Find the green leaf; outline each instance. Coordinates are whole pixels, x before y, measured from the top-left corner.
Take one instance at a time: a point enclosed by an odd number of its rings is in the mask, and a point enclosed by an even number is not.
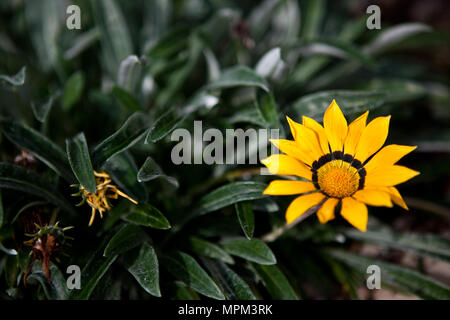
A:
[[[112,178],[114,182],[118,185],[120,189],[133,198],[139,202],[146,202],[148,199],[148,192],[144,184],[137,181],[136,176],[138,171],[135,163],[131,155],[126,151],[126,152],[114,155],[114,156],[104,163],[103,167],[109,174]]]
[[[269,293],[274,299],[281,300],[298,300],[298,297],[296,293],[285,276],[277,266],[268,266],[264,265],[252,264],[253,268],[267,289]]]
[[[180,281],[173,281],[175,282],[169,284],[171,291],[170,290],[172,300],[200,300],[200,298],[198,294],[193,290]]]
[[[268,197],[262,193],[268,185],[257,182],[232,182],[217,189],[202,198],[199,202],[196,209],[196,214],[203,214],[214,211],[235,203],[243,201],[259,199]]]
[[[450,299],[450,288],[434,280],[415,271],[399,266],[375,259],[368,258],[364,257],[340,250],[326,250],[325,254],[337,260],[342,262],[360,272],[365,273],[369,265],[377,265],[380,267],[382,276],[381,281],[400,288],[416,295],[422,298],[427,299],[447,300]]]
[[[234,113],[228,120],[231,124],[240,123],[248,123],[256,125],[262,127],[267,127],[268,125],[266,120],[264,120],[260,111],[259,108],[251,107],[249,108],[241,109],[241,110],[234,112]]]
[[[127,262],[127,269],[141,286],[145,291],[154,296],[159,297],[161,296],[160,288],[159,283],[159,269],[157,256],[155,251],[153,247],[147,244],[144,244],[140,247],[138,255],[131,263]],[[124,260],[128,261],[128,259]]]
[[[151,205],[147,203],[142,203],[137,205],[132,208],[130,213],[123,218],[129,222],[148,227],[159,229],[170,229],[171,225],[164,215],[157,209]]]
[[[259,90],[257,94],[256,105],[257,109],[263,119],[266,123],[268,127],[273,128],[280,128],[280,123],[276,104],[275,99],[272,93],[268,93],[260,91]]]
[[[246,282],[237,274],[232,270],[224,263],[220,261],[213,261],[206,259],[202,259],[204,264],[213,277],[219,284],[225,296],[229,300],[258,300]]]
[[[385,230],[375,231],[369,230],[363,233],[352,229],[344,231],[344,235],[352,239],[376,244],[393,248],[410,251],[414,253],[450,261],[450,240],[433,234],[424,234],[408,232],[409,233],[399,234],[395,233],[389,230]]]
[[[201,92],[193,96],[185,106],[181,107],[176,107],[171,109],[167,112],[157,119],[149,131],[146,137],[146,143],[159,141],[167,135],[189,116],[203,107],[210,109],[218,103],[218,98],[212,95],[208,94],[204,92]]]
[[[16,86],[21,86],[24,84],[25,80],[25,74],[26,68],[25,66],[21,68],[17,74],[10,76],[0,74],[0,80],[2,80],[11,85]]]
[[[79,100],[82,94],[84,88],[85,82],[85,77],[83,72],[79,71],[70,76],[70,77],[65,84],[61,102],[62,104],[62,108],[66,111],[70,110]]]
[[[66,281],[63,274],[55,264],[51,263],[50,262],[51,282],[48,281],[43,270],[42,265],[40,261],[36,261],[28,278],[27,281],[28,284],[33,284],[33,280],[37,281],[41,286],[48,300],[66,300],[69,294]]]
[[[113,255],[105,258],[97,257],[91,260],[82,271],[81,288],[79,292],[75,290],[72,293],[74,299],[79,300],[88,300],[94,290],[104,275],[117,258],[117,255]]]
[[[67,4],[57,0],[44,0],[39,3],[35,1],[27,1],[24,5],[24,11],[28,33],[38,58],[39,65],[45,71],[49,71],[51,67],[58,69],[59,67],[59,48],[58,41],[61,30],[67,26],[65,24]]]
[[[354,60],[360,62],[360,63],[369,67],[375,67],[375,61],[366,53],[360,50],[356,47],[349,43],[330,40],[318,40],[305,43],[304,45],[300,46],[299,51],[300,55],[305,56],[312,56],[327,55],[343,59],[350,60]]]
[[[166,108],[170,102],[177,93],[183,86],[193,72],[201,56],[202,50],[204,46],[203,40],[199,36],[197,32],[192,32],[188,37],[188,48],[184,51],[185,59],[182,55],[183,62],[180,67],[173,71],[168,74],[167,85],[160,93],[156,99],[156,103],[159,107]]]
[[[136,55],[130,55],[121,62],[120,64],[117,81],[118,86],[126,92],[130,94],[134,94],[140,79],[142,68],[142,63]]]
[[[98,28],[94,27],[92,29],[75,36],[71,43],[71,47],[65,51],[63,55],[66,60],[70,60],[76,57],[92,45],[99,39],[100,35]]]
[[[66,141],[66,145],[67,153],[70,165],[76,177],[80,184],[84,186],[90,193],[96,193],[96,188],[97,188],[89,153],[88,147],[84,133],[80,133],[72,139]]]
[[[172,1],[160,0],[145,2],[143,10],[144,10],[144,17],[143,24],[141,27],[141,48],[143,48],[143,52],[147,52],[149,48],[167,32],[169,32],[173,29],[169,27],[170,22],[173,11],[173,6]]]
[[[245,66],[235,66],[230,68],[223,71],[217,79],[208,85],[208,89],[221,89],[240,86],[245,86],[258,87],[266,91],[270,91],[269,86],[267,82],[263,77],[259,75],[253,70]]]
[[[281,57],[281,51],[279,47],[277,47],[268,51],[258,62],[255,67],[255,72],[259,75],[265,78],[269,78],[277,69],[280,66],[284,63]]]
[[[115,79],[121,61],[133,53],[133,46],[128,28],[125,19],[119,6],[115,0],[100,0],[98,1],[92,2],[94,14],[98,28],[100,32],[100,40],[102,48],[102,54],[104,62],[110,73]]]
[[[432,28],[429,26],[421,23],[406,23],[393,26],[385,29],[377,36],[375,40],[365,47],[365,51],[371,54],[378,54],[388,49],[395,44],[415,35],[427,32],[431,32]]]
[[[427,92],[424,86],[416,82],[402,79],[373,79],[368,85],[367,89],[377,92],[382,92],[386,93],[386,99],[385,99],[387,103],[395,103],[413,100],[423,97]]]
[[[249,202],[241,202],[235,204],[235,208],[239,222],[244,233],[246,237],[250,240],[253,236],[255,226],[254,225],[254,214],[252,208],[252,204]]]
[[[233,238],[227,239],[222,242],[222,245],[227,252],[231,254],[250,261],[265,265],[271,265],[276,264],[276,257],[268,246],[262,241],[258,239],[253,239],[249,240],[245,238],[235,237],[237,238]]]
[[[61,93],[57,92],[49,97],[49,99],[44,103],[40,104],[36,104],[32,102],[31,105],[32,110],[35,117],[39,122],[43,123],[45,122],[54,102],[60,94]]]
[[[121,254],[139,245],[147,240],[147,235],[139,226],[131,224],[127,224],[120,229],[110,240],[104,250],[103,257],[109,257]]]
[[[319,33],[319,29],[321,25],[325,11],[326,4],[324,0],[306,0],[301,3],[301,19],[302,23],[300,31],[303,39],[310,40],[316,37]]]
[[[179,251],[178,251],[171,254],[164,256],[162,260],[168,271],[176,278],[182,281],[187,285],[199,293],[211,298],[220,300],[224,300],[226,298],[216,284],[194,258],[187,254]]]
[[[56,190],[50,185],[49,181],[45,179],[40,175],[34,172],[18,166],[7,163],[0,163],[0,188],[8,188],[32,194],[46,199],[50,202],[60,207],[67,212],[75,214],[75,210],[67,200]]]
[[[147,182],[157,178],[162,177],[163,178],[176,187],[180,186],[179,185],[177,179],[174,178],[166,175],[164,173],[158,164],[151,157],[147,157],[146,161],[144,163],[140,169],[137,175],[137,180],[140,182]]]
[[[234,260],[228,253],[218,246],[208,241],[195,237],[190,237],[189,239],[190,249],[195,253],[199,255],[214,259],[218,259],[230,264],[234,264]]]
[[[62,150],[55,144],[47,138],[36,131],[16,121],[0,120],[0,127],[5,136],[18,147],[25,149],[31,152],[40,160],[69,182],[73,182],[75,178],[72,172],[65,152]]]
[[[123,106],[129,111],[131,112],[135,112],[141,110],[142,110],[142,108],[140,104],[130,93],[119,87],[115,86],[112,92],[115,97],[120,103]]]
[[[16,283],[17,277],[19,272],[18,259],[17,255],[7,255],[5,259],[6,259],[4,267],[5,277],[6,283],[8,288],[12,288],[16,287]]]
[[[296,113],[298,118],[303,115],[315,118],[317,120],[321,119],[326,109],[331,103],[334,98],[346,116],[353,114],[362,113],[366,110],[372,110],[383,105],[386,101],[387,97],[384,92],[363,91],[343,90],[333,90],[331,91],[323,91],[307,95],[294,102],[292,108]]]
[[[100,143],[92,152],[92,161],[94,168],[103,164],[107,160],[116,154],[124,151],[131,147],[143,138],[148,127],[147,117],[143,113],[137,112],[130,116],[125,122],[120,129]]]

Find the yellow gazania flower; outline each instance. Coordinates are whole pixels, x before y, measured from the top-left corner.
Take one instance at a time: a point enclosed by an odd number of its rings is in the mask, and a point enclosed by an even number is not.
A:
[[[368,111],[348,125],[346,119],[334,99],[324,114],[323,126],[311,118],[303,116],[303,124],[297,123],[287,117],[294,140],[279,139],[270,141],[285,154],[275,154],[261,161],[272,174],[285,175],[293,175],[309,180],[305,181],[273,180],[265,190],[263,194],[274,195],[286,195],[305,194],[296,198],[289,206],[286,212],[286,222],[291,223],[312,207],[319,206],[317,217],[322,224],[334,218],[335,207],[341,202],[341,215],[352,225],[363,232],[367,229],[368,211],[366,205],[393,207],[392,202],[404,208],[408,209],[399,192],[394,186],[412,178],[420,173],[406,167],[394,164],[401,158],[415,149],[416,146],[388,145],[381,149],[387,138],[390,116],[376,118],[366,125]]]
[[[77,196],[81,195],[84,199],[77,206],[82,205],[85,201],[92,208],[90,221],[89,222],[89,227],[93,224],[95,217],[97,209],[98,210],[101,218],[103,218],[103,212],[111,210],[111,206],[109,203],[108,199],[118,199],[119,195],[127,199],[135,204],[138,204],[138,202],[130,197],[126,194],[119,190],[115,185],[111,184],[112,180],[111,180],[109,175],[105,172],[97,173],[99,172],[94,171],[95,178],[96,182],[96,193],[91,193],[85,189],[85,187],[81,185],[73,185],[79,187],[79,192],[72,195]]]

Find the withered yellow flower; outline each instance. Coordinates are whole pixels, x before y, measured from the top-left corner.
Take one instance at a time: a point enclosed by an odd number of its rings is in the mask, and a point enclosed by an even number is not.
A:
[[[108,199],[118,199],[119,195],[127,199],[135,204],[139,203],[123,192],[118,189],[115,185],[111,184],[112,181],[109,175],[105,172],[97,173],[99,172],[94,171],[95,178],[96,182],[96,193],[91,193],[87,191],[85,187],[81,185],[76,185],[80,191],[72,195],[77,196],[82,196],[83,200],[76,206],[79,206],[86,202],[92,209],[91,217],[89,223],[89,227],[93,224],[95,217],[97,209],[98,210],[101,218],[103,218],[103,213],[112,209]]]
[[[265,190],[263,194],[274,195],[290,195],[303,194],[295,199],[289,206],[286,212],[286,221],[290,224],[312,207],[318,206],[317,216],[321,224],[333,219],[336,206],[341,203],[341,215],[352,225],[363,232],[367,229],[368,214],[367,205],[393,207],[392,202],[404,208],[408,209],[399,192],[394,186],[414,177],[420,173],[395,163],[413,150],[416,146],[388,145],[382,148],[388,135],[390,116],[376,118],[366,125],[368,111],[348,125],[344,116],[334,99],[324,114],[323,126],[311,118],[303,116],[303,124],[297,123],[287,117],[294,140],[277,139],[270,141],[285,154],[272,155],[262,161],[272,174],[298,176],[308,181],[273,180]]]

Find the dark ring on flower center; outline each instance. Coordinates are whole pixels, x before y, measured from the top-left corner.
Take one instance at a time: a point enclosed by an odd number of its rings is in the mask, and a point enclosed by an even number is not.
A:
[[[312,170],[312,181],[317,189],[321,189],[318,183],[318,177],[317,173],[318,169],[327,163],[333,160],[342,160],[345,162],[350,163],[351,166],[358,170],[359,178],[359,183],[358,190],[363,189],[365,180],[366,172],[365,168],[363,168],[362,163],[349,154],[345,154],[340,151],[335,151],[335,152],[327,154],[323,156],[317,160],[313,162],[311,170]]]

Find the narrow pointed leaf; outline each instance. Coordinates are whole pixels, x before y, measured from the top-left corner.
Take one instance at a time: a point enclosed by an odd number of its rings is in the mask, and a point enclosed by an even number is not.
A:
[[[450,240],[433,234],[408,233],[398,234],[388,230],[382,231],[375,231],[369,230],[365,233],[357,232],[354,230],[345,230],[344,235],[352,239],[372,243],[397,249],[410,251],[421,255],[435,257],[446,261],[450,261]]]
[[[325,91],[314,93],[304,96],[295,102],[292,106],[293,111],[300,117],[303,115],[315,118],[317,120],[321,120],[326,109],[330,104],[333,99],[335,99],[345,115],[361,113],[366,110],[372,110],[381,106],[386,102],[388,98],[387,94],[383,92],[369,91],[337,90],[333,90],[331,91]]]
[[[132,208],[130,213],[123,218],[129,222],[148,227],[159,229],[170,229],[171,225],[164,215],[157,209],[151,205],[147,203],[142,203]]]
[[[245,66],[236,66],[229,69],[224,70],[217,79],[208,85],[208,89],[223,89],[232,87],[249,86],[254,87],[258,87],[268,92],[270,90],[267,81],[261,76],[251,69]]]
[[[176,187],[180,186],[179,185],[177,179],[174,178],[166,175],[164,173],[158,164],[151,157],[147,157],[146,161],[144,163],[140,169],[137,175],[137,180],[140,182],[147,182],[160,177],[163,178]]]
[[[226,251],[231,254],[250,261],[265,265],[272,265],[277,263],[276,258],[270,248],[265,243],[258,239],[249,240],[245,238],[237,238],[225,239],[221,244]]]
[[[80,184],[84,186],[90,193],[96,193],[96,183],[87,145],[86,139],[84,133],[80,133],[72,139],[66,141],[66,148],[69,161],[71,168]]]
[[[92,152],[92,162],[94,167],[100,166],[107,160],[116,154],[124,151],[131,147],[143,138],[148,127],[147,117],[142,113],[135,113],[130,116],[120,128],[113,134],[100,143]]]
[[[290,284],[287,278],[277,266],[272,266],[253,264],[254,269],[266,288],[273,299],[282,300],[298,300],[298,296]]]
[[[146,137],[146,143],[159,141],[171,132],[183,121],[190,115],[197,111],[203,107],[210,109],[215,106],[218,102],[218,98],[216,96],[208,94],[204,92],[201,92],[193,96],[185,106],[172,108],[157,119],[149,131]]]
[[[162,260],[164,265],[174,277],[182,281],[187,285],[199,293],[211,298],[220,300],[224,300],[225,297],[217,285],[206,272],[198,263],[194,258],[187,254],[179,251],[165,256]]]
[[[79,71],[70,76],[65,85],[61,100],[62,108],[67,111],[71,109],[79,100],[83,91],[85,82],[84,72]]]
[[[117,86],[113,88],[113,94],[120,104],[125,107],[128,111],[132,112],[136,112],[142,109],[141,105],[133,95],[121,88]]]
[[[220,261],[214,261],[207,259],[202,258],[202,261],[212,276],[217,282],[228,300],[258,300],[246,282],[236,273],[229,267],[224,263]]]
[[[81,286],[81,291],[73,290],[71,298],[78,300],[88,300],[94,290],[107,271],[117,258],[117,255],[113,255],[105,258],[98,257],[98,258],[92,260],[82,271]]]
[[[108,257],[118,255],[127,251],[139,245],[147,240],[147,236],[145,232],[138,226],[130,224],[127,224],[120,229],[111,239],[104,250],[103,256]]]
[[[22,148],[31,152],[39,159],[61,176],[69,182],[74,182],[75,178],[72,172],[65,152],[47,138],[36,131],[16,121],[0,120],[0,127],[5,136],[12,142],[20,148]]]
[[[218,246],[211,242],[195,237],[190,237],[189,240],[190,249],[195,253],[199,255],[207,257],[213,259],[217,259],[225,262],[230,264],[234,264],[234,260],[228,253]]]
[[[429,26],[422,23],[403,23],[405,24],[396,25],[386,29],[381,32],[373,42],[366,46],[365,51],[374,54],[378,54],[399,42],[400,42],[408,38],[421,33],[431,32],[432,28]]]
[[[235,208],[239,222],[243,231],[244,231],[245,236],[250,240],[253,236],[254,230],[254,214],[252,208],[252,204],[249,202],[241,202],[235,204]]]
[[[229,205],[243,201],[259,199],[268,197],[262,193],[267,186],[265,184],[257,182],[233,182],[219,188],[204,196],[199,202],[196,209],[197,214],[203,214],[220,209]]]
[[[10,76],[0,74],[0,80],[1,80],[11,85],[16,86],[22,86],[25,82],[25,74],[26,68],[25,66],[21,68],[17,74]]]
[[[158,259],[155,251],[153,247],[147,244],[143,244],[139,249],[138,255],[127,267],[127,269],[133,276],[145,291],[154,296],[159,297],[161,296],[160,288],[159,283],[159,270]]]
[[[325,254],[351,267],[360,272],[366,272],[368,266],[373,265],[379,265],[382,274],[381,281],[400,288],[425,299],[429,299],[446,300],[450,299],[450,287],[440,283],[416,271],[376,259],[368,258],[340,250],[326,250]]]
[[[34,115],[37,120],[43,124],[46,120],[55,100],[59,97],[60,93],[56,91],[56,93],[50,96],[48,100],[44,103],[40,104],[31,103],[31,107]]]
[[[0,188],[8,188],[28,193],[46,199],[50,202],[68,212],[75,213],[74,209],[68,201],[54,188],[49,181],[36,173],[19,166],[14,165],[7,163],[0,163]]]

